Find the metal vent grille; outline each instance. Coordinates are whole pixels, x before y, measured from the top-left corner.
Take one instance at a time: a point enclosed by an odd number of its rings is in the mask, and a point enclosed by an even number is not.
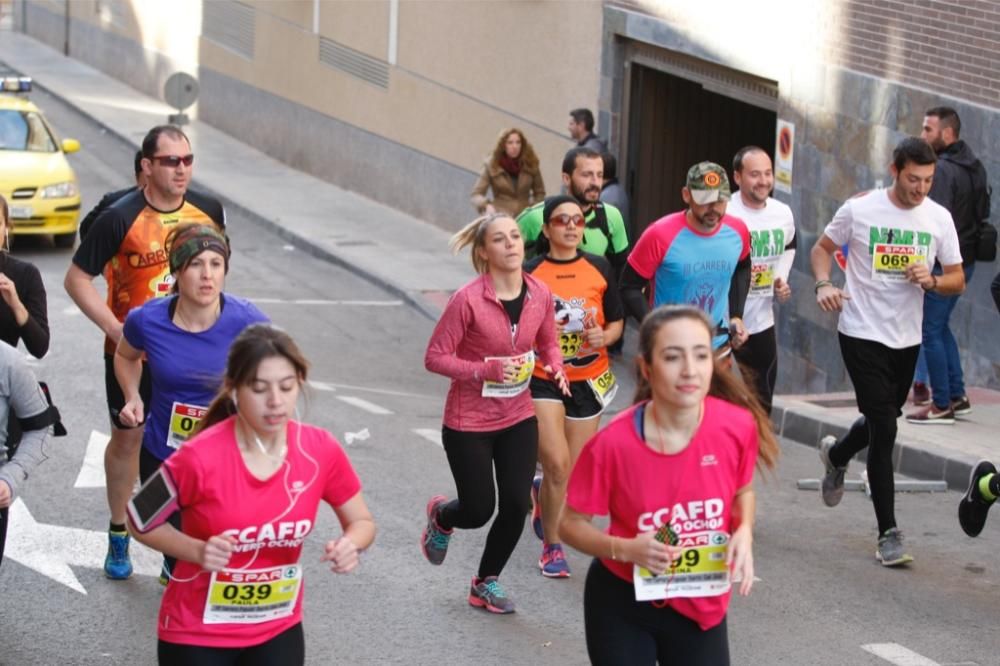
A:
[[[379,60],[324,37],[319,38],[319,60],[323,63],[348,74],[384,89],[388,89],[389,81],[389,66],[387,62]]]
[[[253,59],[255,42],[255,12],[253,8],[242,3],[231,0],[203,0],[203,11],[202,36],[217,44],[249,59]]]

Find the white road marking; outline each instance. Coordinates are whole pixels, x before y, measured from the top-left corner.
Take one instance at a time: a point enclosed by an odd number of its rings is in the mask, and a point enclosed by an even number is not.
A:
[[[81,314],[81,312],[77,306],[72,305],[62,309],[61,311],[62,315],[73,316]]]
[[[440,429],[421,428],[411,429],[416,434],[424,438],[438,446],[444,448],[441,439],[441,433]]]
[[[76,577],[70,566],[77,566],[97,569],[102,568],[108,544],[106,533],[76,528],[45,524],[36,522],[24,502],[19,498],[10,507],[11,528],[8,533],[5,556],[82,594],[87,595],[86,590]],[[159,576],[163,556],[132,539],[130,553],[135,572],[142,575]]]
[[[338,389],[347,389],[357,391],[361,391],[385,395],[416,398],[431,398],[437,400],[441,399],[438,394],[430,393],[417,393],[402,391],[375,388],[346,384],[330,382],[317,382],[310,379],[309,384],[320,390],[327,391],[335,391]]]
[[[309,380],[308,383],[311,388],[322,391],[327,391],[331,392],[336,391],[336,388],[331,384],[324,382],[312,380]]]
[[[941,666],[938,662],[931,660],[896,643],[880,643],[863,645],[860,648],[897,666]]]
[[[351,405],[373,414],[380,415],[385,415],[392,414],[392,411],[373,403],[357,397],[349,396],[343,396],[337,395],[336,398]]]
[[[96,431],[91,431],[82,465],[74,486],[76,488],[94,488],[107,486],[104,466],[104,453],[110,438],[107,434]]]
[[[396,307],[404,305],[402,300],[340,300],[318,299],[284,299],[265,297],[250,297],[247,299],[254,303],[263,304],[319,305],[346,306],[385,307]]]

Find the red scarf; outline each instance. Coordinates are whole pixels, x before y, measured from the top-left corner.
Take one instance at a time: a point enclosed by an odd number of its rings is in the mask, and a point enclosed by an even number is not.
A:
[[[512,158],[508,155],[505,152],[498,161],[500,166],[510,175],[515,178],[518,177],[522,167],[520,160],[516,158]]]

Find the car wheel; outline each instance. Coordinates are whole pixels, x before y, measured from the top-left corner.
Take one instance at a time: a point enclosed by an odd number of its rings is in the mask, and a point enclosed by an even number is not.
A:
[[[59,248],[73,248],[76,238],[76,232],[64,234],[54,234],[53,237],[54,245]]]

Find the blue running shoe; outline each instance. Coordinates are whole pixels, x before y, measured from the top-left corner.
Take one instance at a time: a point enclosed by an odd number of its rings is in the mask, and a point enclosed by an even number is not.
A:
[[[133,567],[129,555],[129,548],[130,538],[127,532],[119,532],[109,531],[109,545],[104,565],[104,569],[107,579],[120,580],[128,579],[133,574]]]
[[[532,527],[538,539],[544,541],[544,535],[542,523],[541,512],[542,511],[539,497],[542,478],[541,476],[535,476],[533,480],[531,489],[532,511]]]
[[[554,578],[568,578],[571,574],[570,569],[566,560],[562,545],[557,543],[543,546],[543,551],[538,563],[540,569],[543,576]]]
[[[429,500],[426,511],[427,515],[427,522],[421,537],[421,550],[428,562],[434,565],[439,565],[444,561],[453,530],[445,530],[437,524],[437,515],[440,508],[448,499],[442,495],[436,495]]]
[[[505,591],[495,576],[490,576],[480,579],[473,577],[468,601],[473,607],[484,608],[491,613],[504,614],[513,613],[515,609],[513,600],[508,597]]]

